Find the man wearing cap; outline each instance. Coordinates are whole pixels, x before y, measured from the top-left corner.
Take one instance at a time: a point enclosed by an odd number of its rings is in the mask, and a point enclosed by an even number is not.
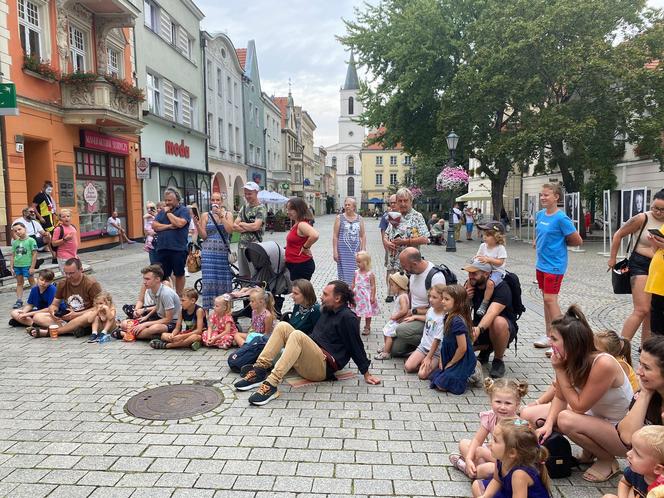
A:
[[[490,377],[495,378],[504,377],[505,367],[503,359],[505,351],[517,333],[516,319],[512,306],[512,295],[509,285],[503,281],[496,285],[487,310],[483,316],[478,316],[477,311],[481,306],[485,289],[493,268],[491,264],[474,259],[471,263],[461,269],[468,272],[468,279],[464,285],[471,301],[471,306],[474,312],[473,321],[472,337],[476,350],[481,350],[478,356],[479,362],[486,365],[492,350],[495,354],[490,370]]]
[[[264,227],[264,223],[267,215],[266,208],[258,199],[258,193],[260,188],[257,183],[251,181],[244,184],[244,195],[246,202],[240,210],[233,227],[234,231],[240,232],[240,239],[238,247],[238,258],[237,263],[239,271],[240,277],[249,278],[251,274],[251,270],[250,265],[244,253],[244,249],[252,242],[262,242]]]
[[[397,327],[392,349],[392,356],[404,356],[416,349],[422,338],[427,311],[429,307],[428,292],[426,281],[428,275],[434,267],[433,263],[423,259],[419,250],[413,247],[408,247],[401,252],[399,258],[401,266],[410,276],[409,280],[411,308],[411,314],[402,321]],[[436,284],[446,285],[446,281],[443,273],[435,270],[432,275],[430,287]]]

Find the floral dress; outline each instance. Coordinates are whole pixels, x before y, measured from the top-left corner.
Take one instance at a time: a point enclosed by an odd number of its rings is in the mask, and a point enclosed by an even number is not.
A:
[[[361,241],[360,235],[361,229],[361,218],[358,214],[354,220],[349,220],[343,213],[339,217],[339,229],[337,247],[338,257],[337,268],[339,280],[343,280],[351,286],[353,277],[353,273],[356,269],[356,262],[355,257],[356,253],[360,251]]]
[[[238,331],[231,314],[227,314],[220,317],[212,311],[209,318],[209,328],[203,332],[202,339],[203,343],[209,347],[217,347],[223,349],[229,349],[233,344],[235,335]],[[227,324],[231,324],[230,333],[226,334],[224,332]]]
[[[355,270],[355,286],[354,290],[355,296],[355,305],[354,310],[357,315],[362,318],[377,316],[380,312],[378,307],[377,302],[371,302],[372,293],[371,282],[371,276],[373,275],[371,271],[363,272],[359,270]]]

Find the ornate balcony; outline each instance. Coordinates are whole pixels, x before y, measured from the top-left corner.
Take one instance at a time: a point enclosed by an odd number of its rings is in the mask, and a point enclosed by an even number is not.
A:
[[[145,123],[140,120],[140,101],[121,92],[117,87],[101,77],[87,83],[80,83],[62,82],[62,103],[65,113],[63,121],[68,124],[101,128],[106,132],[127,133],[133,134],[138,133]]]

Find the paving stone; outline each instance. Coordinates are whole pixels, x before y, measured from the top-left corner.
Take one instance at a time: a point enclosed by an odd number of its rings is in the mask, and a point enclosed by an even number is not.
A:
[[[51,494],[47,495],[51,498],[76,498],[81,497],[81,498],[90,496],[95,490],[95,487],[91,486],[82,486],[64,485],[59,485]]]

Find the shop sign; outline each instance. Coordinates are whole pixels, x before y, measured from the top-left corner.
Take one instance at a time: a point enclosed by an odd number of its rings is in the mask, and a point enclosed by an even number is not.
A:
[[[189,146],[185,144],[184,140],[181,140],[179,144],[175,142],[167,141],[165,143],[165,153],[168,155],[172,155],[177,157],[188,158],[190,157],[190,150]]]
[[[89,182],[86,186],[84,190],[84,194],[83,196],[88,205],[92,206],[97,202],[98,198],[98,193],[96,188],[93,183]]]
[[[59,203],[61,207],[74,207],[76,204],[74,185],[74,175],[72,166],[64,165],[57,165],[57,175],[58,191]]]
[[[81,147],[99,150],[115,154],[124,155],[129,155],[129,142],[112,136],[99,133],[89,130],[81,130]]]
[[[141,179],[145,180],[150,178],[150,164],[148,159],[144,158],[139,158],[136,163],[136,171],[137,179]]]
[[[14,83],[2,83],[0,86],[0,116],[14,115],[15,116],[20,114],[17,106],[17,101],[16,88]]]

